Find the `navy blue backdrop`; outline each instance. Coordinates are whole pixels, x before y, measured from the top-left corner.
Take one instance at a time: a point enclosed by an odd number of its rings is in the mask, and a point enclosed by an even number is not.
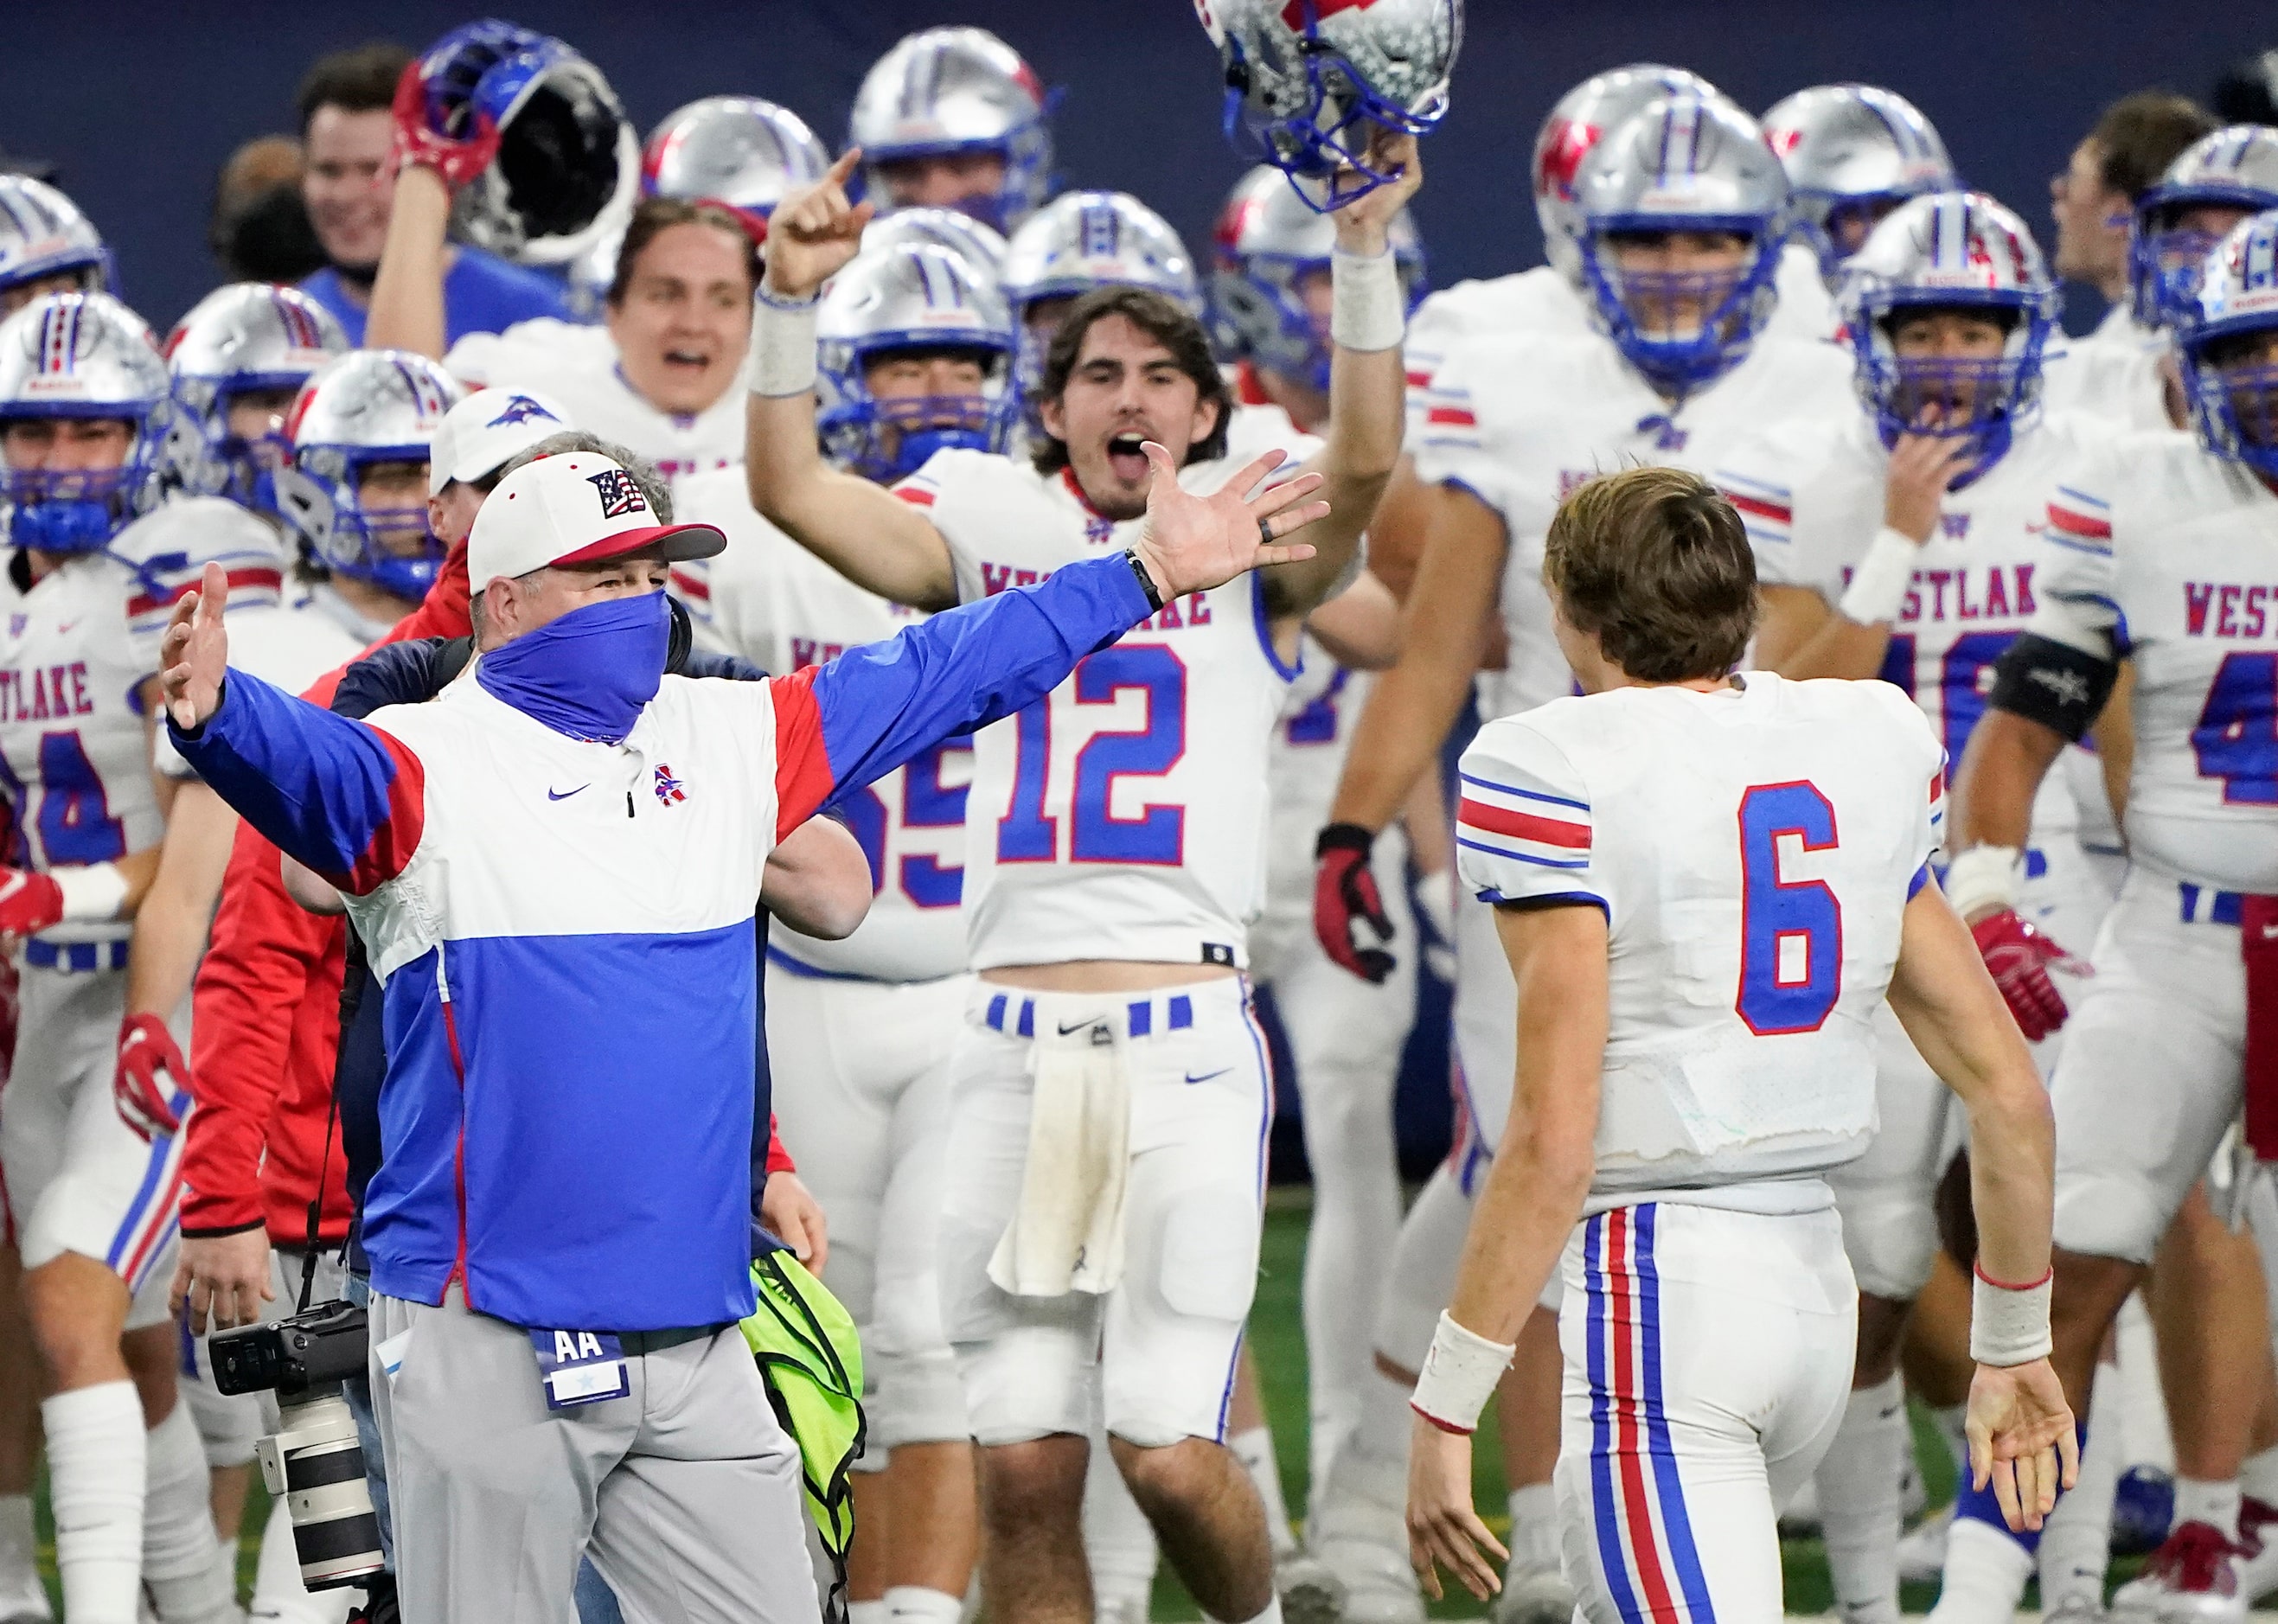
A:
[[[1535,260],[1539,245],[1525,182],[1531,133],[1557,92],[1593,71],[1645,57],[1699,70],[1755,111],[1803,84],[1855,78],[1884,83],[1915,99],[1942,130],[1964,174],[2045,226],[2046,181],[2104,103],[2153,82],[2203,95],[2226,63],[2278,41],[2278,21],[2253,6],[2175,12],[2142,0],[1997,0],[1997,4],[1891,4],[1889,0],[1472,0],[1451,118],[1426,147],[1430,181],[1418,208],[1438,280],[1493,273]],[[515,0],[507,14],[571,40],[606,69],[644,130],[677,104],[707,93],[757,93],[792,106],[836,147],[860,73],[898,35],[923,25],[967,21],[997,29],[1065,93],[1059,125],[1062,173],[1069,184],[1126,188],[1148,200],[1198,244],[1237,165],[1218,137],[1215,62],[1185,0]],[[394,0],[394,4],[12,0],[0,37],[0,147],[56,160],[64,182],[117,245],[129,298],[161,329],[218,278],[203,240],[212,175],[236,143],[292,126],[291,92],[305,63],[321,51],[386,34],[416,48],[472,12],[465,0]]]

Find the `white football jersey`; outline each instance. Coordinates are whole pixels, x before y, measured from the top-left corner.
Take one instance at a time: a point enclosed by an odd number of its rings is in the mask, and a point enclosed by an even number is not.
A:
[[[1280,918],[1284,911],[1310,912],[1316,836],[1327,821],[1355,728],[1374,683],[1373,674],[1342,667],[1309,633],[1303,640],[1300,674],[1291,684],[1271,740],[1267,760],[1272,810],[1271,836],[1268,847],[1268,908]]]
[[[1110,647],[1091,654],[1047,700],[979,733],[967,825],[965,899],[972,968],[1099,959],[1244,965],[1247,926],[1262,908],[1268,804],[1265,747],[1295,672],[1274,650],[1259,575],[1177,599]],[[1067,471],[1048,476],[1002,455],[954,450],[939,454],[896,492],[922,508],[949,544],[963,601],[1043,579],[1061,565],[1132,545],[1140,521],[1114,522],[1095,514]],[[1224,459],[1182,469],[1182,487],[1213,492],[1241,465]]]
[[[164,831],[151,775],[151,742],[140,690],[157,672],[167,609],[126,564],[105,553],[72,557],[27,588],[28,558],[18,553],[8,570],[19,590],[9,599],[5,644],[0,644],[0,754],[4,754],[5,793],[14,810],[19,849],[14,857],[39,872],[114,860],[157,844]],[[127,920],[60,924],[40,934],[59,943],[124,940],[132,927]]]
[[[742,462],[745,449],[745,393],[739,377],[713,405],[693,416],[664,412],[637,393],[623,375],[615,346],[606,329],[547,317],[518,323],[502,333],[470,333],[458,339],[443,360],[447,370],[473,388],[495,385],[540,390],[564,406],[573,426],[624,446],[654,462],[662,477],[674,486],[692,475]]]
[[[1465,280],[1430,294],[1410,316],[1403,347],[1407,380],[1407,445],[1412,453],[1425,431],[1432,379],[1449,355],[1476,339],[1538,332],[1579,334],[1591,330],[1591,312],[1574,286],[1548,264],[1493,278]]]
[[[2051,558],[2046,539],[2048,492],[2060,476],[2111,443],[2109,427],[2091,418],[2052,416],[2019,431],[2007,452],[1976,479],[1944,495],[1938,530],[1921,548],[1909,591],[1891,637],[1879,675],[1911,695],[1930,720],[1951,760],[1961,761],[1968,736],[1984,712],[1998,660],[2037,613],[2036,580]],[[1854,409],[1846,422],[1787,421],[1739,449],[1711,472],[1742,515],[1764,584],[1808,588],[1831,605],[1837,603],[1883,522],[1889,457],[1870,420]],[[2036,839],[2075,831],[2079,813],[2063,774],[2046,778],[2033,809]]]
[[[822,941],[776,924],[770,931],[769,949],[826,973],[898,983],[928,980],[959,973],[966,965],[966,932],[960,907],[968,792],[974,774],[970,740],[946,740],[837,804],[837,809],[866,852],[875,888],[865,922],[843,941]],[[854,585],[753,511],[743,469],[739,466],[688,479],[677,495],[678,517],[716,524],[729,538],[726,551],[710,560],[675,566],[675,584],[694,616],[708,621],[718,644],[776,675],[829,661],[846,649],[885,639],[922,616]]]
[[[2170,431],[2175,426],[2167,415],[2166,383],[2161,366],[2167,347],[2129,342],[2069,341],[2050,353],[2044,363],[2044,408],[2052,414],[2087,414],[2104,420],[2116,429]]]
[[[1593,476],[1637,463],[1675,465],[1708,475],[1741,442],[1773,421],[1854,415],[1848,363],[1833,346],[1762,340],[1734,369],[1671,408],[1601,335],[1493,337],[1465,343],[1435,374],[1425,402],[1426,427],[1411,442],[1418,476],[1426,483],[1460,484],[1502,515],[1508,541],[1501,606],[1510,650],[1506,671],[1481,675],[1482,705],[1490,715],[1523,710],[1571,691],[1571,676],[1551,634],[1550,606],[1540,578],[1548,526],[1563,498]]]
[[[1774,280],[1779,301],[1764,330],[1766,337],[1822,341],[1833,339],[1844,324],[1826,283],[1816,252],[1803,243],[1792,241],[1785,245]]]
[[[2189,437],[2166,433],[2129,437],[2072,470],[2056,488],[2048,509],[2050,551],[2030,629],[2104,659],[2131,656],[2137,671],[2132,706],[2135,738],[2125,820],[2131,859],[2152,872],[2182,881],[2251,894],[2278,894],[2278,497],[2245,467],[2211,455]]]
[[[1859,1155],[1877,1126],[1875,1017],[1897,961],[1905,906],[1927,877],[1943,814],[1943,754],[1923,715],[1886,683],[1789,681],[1749,672],[1743,685],[1706,693],[1681,687],[1624,688],[1487,723],[1463,758],[1456,835],[1460,873],[1483,902],[1569,898],[1602,907],[1608,916],[1610,1003],[1591,1210],[1653,1199],[1773,1211],[1827,1206],[1832,1196],[1812,1176]]]

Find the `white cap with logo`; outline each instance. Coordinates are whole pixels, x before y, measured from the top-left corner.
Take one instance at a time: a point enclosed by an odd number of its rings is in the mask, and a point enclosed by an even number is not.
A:
[[[445,414],[432,437],[429,460],[430,495],[439,496],[454,479],[470,483],[493,474],[515,456],[544,439],[574,428],[568,412],[548,396],[536,391],[493,387],[481,389],[459,401]]]
[[[514,470],[492,492],[477,515],[469,541],[470,591],[479,595],[493,579],[518,577],[539,568],[596,563],[637,553],[671,561],[713,556],[723,551],[727,539],[719,529],[704,523],[660,524],[633,477],[617,462],[596,453],[575,452],[543,457]]]

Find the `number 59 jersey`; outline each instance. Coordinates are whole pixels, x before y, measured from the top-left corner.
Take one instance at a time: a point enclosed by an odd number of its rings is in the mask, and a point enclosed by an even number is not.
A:
[[[2278,497],[2249,469],[2206,453],[2193,437],[2160,433],[2132,437],[2066,477],[2049,500],[2048,558],[2032,631],[2106,660],[2132,656],[2134,748],[2125,820],[2131,859],[2167,878],[2250,895],[2278,893]]]
[[[1245,966],[1247,926],[1263,907],[1269,739],[1296,671],[1275,654],[1259,576],[1254,574],[1177,600],[1083,662],[1047,699],[977,734],[967,827],[965,900],[972,968],[1105,959]],[[1037,581],[1065,564],[1130,546],[1141,521],[1112,522],[1093,512],[1066,472],[1048,476],[999,454],[940,452],[896,492],[923,509],[949,544],[963,601]],[[1229,458],[1182,469],[1182,487],[1213,492],[1242,466]]]
[[[1790,681],[1749,672],[1740,686],[1707,692],[1679,687],[1627,688],[1564,699],[1486,725],[1462,759],[1458,866],[1472,891],[1487,903],[1566,899],[1601,906],[1609,925],[1610,1026],[1604,1055],[1592,1209],[1651,1198],[1769,1211],[1808,1209],[1832,1200],[1813,1176],[1859,1155],[1877,1126],[1874,1018],[1897,962],[1905,906],[1924,882],[1943,818],[1943,751],[1923,714],[1896,688],[1880,682]]]

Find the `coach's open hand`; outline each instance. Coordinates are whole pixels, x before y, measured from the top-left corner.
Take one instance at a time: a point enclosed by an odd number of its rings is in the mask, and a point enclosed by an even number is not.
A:
[[[205,565],[200,590],[187,593],[176,605],[162,643],[160,679],[166,712],[178,728],[187,732],[200,726],[218,710],[229,652],[222,619],[227,596],[227,576],[218,562]]]
[[[1316,549],[1307,543],[1269,545],[1266,536],[1285,536],[1329,514],[1329,504],[1317,500],[1293,507],[1324,484],[1320,474],[1303,474],[1261,491],[1256,487],[1288,457],[1280,448],[1268,450],[1232,477],[1214,494],[1205,498],[1183,490],[1177,482],[1177,469],[1166,447],[1149,440],[1142,447],[1152,469],[1143,530],[1135,546],[1165,599],[1218,586],[1249,570],[1311,558]]]
[[[768,294],[785,299],[803,299],[812,294],[859,252],[862,233],[875,211],[873,203],[852,203],[844,187],[862,155],[859,147],[845,152],[820,181],[787,197],[769,217],[763,285]]]

